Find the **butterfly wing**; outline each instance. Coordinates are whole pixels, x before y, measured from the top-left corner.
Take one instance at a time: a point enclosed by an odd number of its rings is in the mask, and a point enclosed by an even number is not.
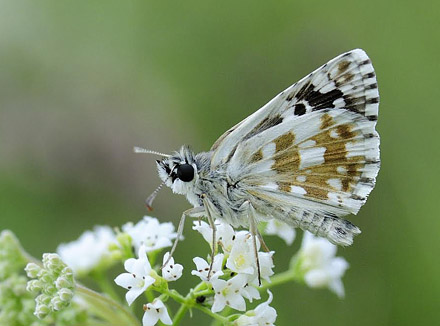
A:
[[[229,178],[237,182],[255,206],[265,208],[275,205],[274,211],[262,209],[266,213],[289,223],[328,237],[333,243],[350,244],[352,238],[343,234],[329,235],[324,222],[325,218],[331,217],[331,224],[342,232],[355,234],[361,232],[350,223],[337,217],[352,213],[356,214],[373,188],[379,168],[379,137],[375,129],[377,118],[379,97],[374,70],[368,57],[364,51],[357,49],[338,56],[280,94],[262,108],[225,133],[213,147],[212,167],[225,164]],[[316,225],[319,221],[319,231]],[[336,227],[341,223],[345,225]]]

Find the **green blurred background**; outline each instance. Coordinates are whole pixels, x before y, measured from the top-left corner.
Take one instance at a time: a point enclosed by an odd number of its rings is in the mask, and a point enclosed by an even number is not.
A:
[[[351,264],[345,278],[346,300],[340,300],[330,292],[313,290],[296,284],[274,289],[274,304],[279,314],[277,325],[432,325],[440,323],[439,200],[439,135],[440,109],[437,102],[440,71],[439,50],[440,2],[429,1],[221,1],[25,1],[1,0],[0,5],[0,228],[13,230],[33,255],[55,250],[60,242],[76,239],[83,231],[97,224],[120,225],[128,221],[137,221],[145,214],[144,199],[159,183],[153,157],[132,154],[133,144],[168,153],[186,143],[198,151],[207,150],[221,133],[260,107],[282,90],[334,56],[357,47],[365,49],[371,58],[377,72],[381,101],[378,129],[381,136],[382,165],[376,188],[360,214],[352,219],[363,231],[352,247],[338,250]],[[186,223],[186,239],[178,249],[176,258],[186,266],[187,276],[175,286],[184,290],[196,280],[189,275],[193,254],[204,254],[207,248],[197,249],[202,241]],[[155,204],[154,216],[176,222],[183,210],[189,207],[184,198],[173,194],[169,189],[161,191]],[[268,238],[269,246],[276,251],[277,271],[284,269],[295,248],[286,247],[280,239]],[[209,320],[196,311],[193,319],[185,324],[205,323]]]

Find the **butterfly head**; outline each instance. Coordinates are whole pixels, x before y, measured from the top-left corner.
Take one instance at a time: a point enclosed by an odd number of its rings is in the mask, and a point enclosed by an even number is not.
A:
[[[180,150],[172,155],[161,160],[156,160],[159,176],[166,185],[172,189],[174,193],[183,194],[185,195],[192,190],[198,178],[198,171],[193,152],[187,147],[183,146]]]

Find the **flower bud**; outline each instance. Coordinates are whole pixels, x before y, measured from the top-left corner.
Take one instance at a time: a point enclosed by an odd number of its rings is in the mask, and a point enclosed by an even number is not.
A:
[[[34,263],[28,263],[25,268],[26,273],[29,278],[36,278],[38,274],[41,270],[41,267]]]
[[[63,302],[70,302],[74,294],[73,291],[70,290],[66,288],[62,288],[64,289],[59,290],[58,294],[60,298]]]
[[[42,285],[40,281],[38,280],[30,280],[27,284],[26,289],[27,291],[32,292],[37,292],[42,290]]]
[[[59,296],[56,296],[51,299],[51,305],[53,310],[58,311],[62,309],[65,305],[65,304],[61,299]]]
[[[50,312],[50,310],[48,306],[43,304],[38,304],[36,307],[34,314],[37,318],[42,319],[46,317]]]
[[[43,268],[40,267],[34,264],[28,264],[26,270],[29,276],[34,276],[36,279],[28,281],[27,290],[35,292],[39,291],[41,294],[35,298],[36,306],[34,314],[39,318],[43,318],[48,315],[51,311],[58,311],[67,307],[70,303],[74,295],[73,291],[75,286],[72,270],[63,262],[57,254],[51,254],[45,253],[43,256]]]

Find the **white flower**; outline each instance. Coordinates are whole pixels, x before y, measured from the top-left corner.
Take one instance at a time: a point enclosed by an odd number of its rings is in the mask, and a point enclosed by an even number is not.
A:
[[[272,293],[268,290],[269,297],[267,301],[260,304],[253,310],[247,312],[241,316],[235,321],[234,325],[241,326],[269,326],[273,325],[276,320],[277,314],[274,308],[269,306],[273,298]]]
[[[261,297],[259,291],[253,286],[248,283],[246,283],[244,287],[241,290],[241,292],[242,296],[251,302],[255,299],[259,300]]]
[[[274,274],[273,270],[274,266],[273,262],[273,258],[274,251],[270,251],[272,252],[258,252],[258,256],[260,265],[260,274],[261,278],[269,282],[270,282],[270,277]],[[256,269],[255,271],[252,278],[251,276],[250,278],[254,284],[258,284],[258,274]]]
[[[160,299],[154,299],[153,303],[149,303],[143,306],[144,311],[145,311],[144,315],[142,319],[143,326],[151,326],[155,325],[160,320],[163,324],[167,325],[171,325],[172,321],[164,304]]]
[[[193,225],[192,229],[198,231],[208,243],[211,243],[212,241],[212,230],[209,224],[203,221],[193,221]]]
[[[256,271],[256,259],[253,245],[252,240],[252,235],[245,231],[241,231],[236,233],[233,245],[229,256],[226,263],[226,267],[233,271],[237,273],[252,274]]]
[[[174,258],[171,257],[167,264],[162,269],[162,275],[165,280],[170,281],[174,281],[178,279],[182,276],[183,266],[179,264],[175,264],[174,262]],[[163,258],[163,265],[167,261],[169,256],[169,252],[166,252]]]
[[[296,234],[295,229],[284,223],[276,219],[271,219],[267,224],[265,228],[265,234],[270,235],[277,235],[285,241],[287,245],[291,245],[293,242],[295,238]]]
[[[209,265],[205,260],[199,257],[195,257],[193,260],[196,265],[196,270],[194,270],[190,273],[193,275],[199,276],[203,281],[208,281],[208,277]],[[213,265],[209,281],[212,281],[216,279],[225,274],[222,271],[222,267],[224,255],[222,254],[217,254],[214,258]]]
[[[145,246],[141,246],[139,250],[139,258],[137,259],[131,258],[125,261],[124,266],[128,273],[123,273],[116,277],[115,282],[118,285],[127,289],[126,298],[128,304],[131,305],[136,298],[144,292],[145,292],[147,288],[155,282],[155,280],[152,276],[152,270],[146,254],[146,250]]]
[[[305,232],[302,244],[300,251],[301,269],[305,272],[304,279],[307,285],[313,288],[323,288],[327,287],[335,293],[341,298],[344,297],[344,287],[341,279],[349,265],[347,261],[341,257],[335,257],[337,249],[335,245],[331,244],[328,240],[313,236],[310,232]]]
[[[230,225],[223,221],[218,219],[214,223],[216,227],[216,241],[220,241],[225,252],[229,252],[231,250],[233,243],[233,239],[235,235],[235,231]],[[212,246],[212,230],[211,226],[207,223],[203,221],[193,221],[193,230],[195,230],[202,234],[203,238]]]
[[[212,312],[218,312],[224,309],[225,306],[227,305],[237,310],[243,311],[247,308],[243,297],[241,292],[244,287],[247,283],[247,276],[243,274],[239,274],[227,281],[219,279],[212,280],[212,285],[215,292],[214,303],[211,309]]]
[[[174,226],[171,222],[161,223],[155,218],[147,216],[144,216],[144,218],[136,224],[128,223],[122,226],[123,231],[131,236],[135,249],[138,250],[141,245],[145,245],[147,252],[171,246],[172,242],[171,240],[177,238],[177,233],[174,232]]]
[[[86,274],[95,268],[99,265],[109,265],[112,261],[111,254],[109,250],[109,245],[116,242],[115,234],[109,226],[95,226],[93,231],[85,231],[76,241],[60,244],[57,249],[57,252],[63,261],[73,270],[76,275]]]

